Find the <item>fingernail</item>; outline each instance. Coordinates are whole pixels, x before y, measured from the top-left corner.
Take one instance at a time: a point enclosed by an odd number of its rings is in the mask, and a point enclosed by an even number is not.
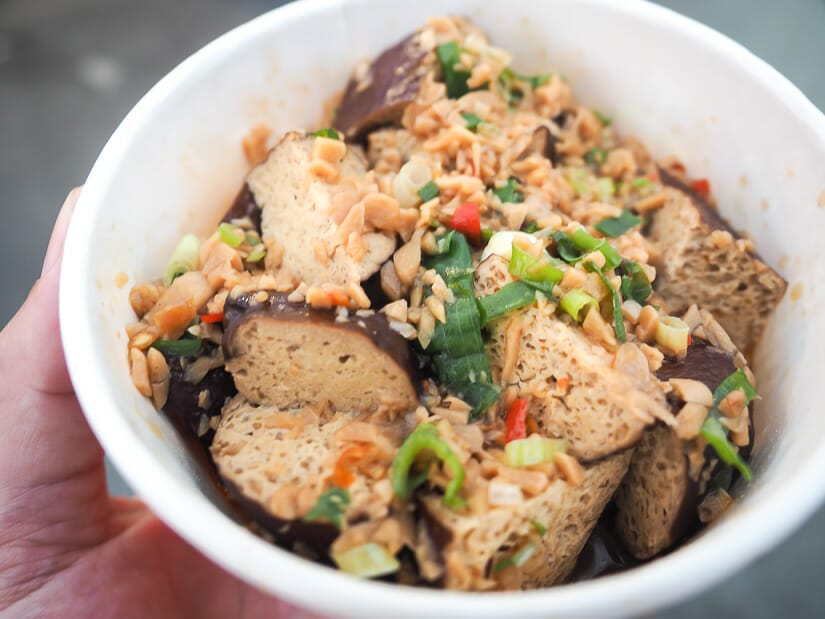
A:
[[[83,187],[75,187],[68,195],[56,219],[44,260],[41,276],[42,277],[52,270],[61,260],[63,247],[69,222],[74,209]]]

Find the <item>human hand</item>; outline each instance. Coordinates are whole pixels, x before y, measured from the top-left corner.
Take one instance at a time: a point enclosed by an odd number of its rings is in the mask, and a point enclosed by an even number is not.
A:
[[[81,413],[67,372],[59,334],[58,313],[58,284],[65,232],[80,190],[72,190],[57,219],[40,277],[25,302],[0,335],[0,559],[0,617],[210,617],[298,619],[309,615],[254,589],[216,567],[167,528],[138,500],[108,496],[102,451]]]

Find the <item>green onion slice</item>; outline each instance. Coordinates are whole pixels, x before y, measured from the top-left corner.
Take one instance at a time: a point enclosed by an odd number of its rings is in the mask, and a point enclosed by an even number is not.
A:
[[[230,247],[235,248],[241,245],[245,239],[244,231],[229,223],[225,222],[219,225],[218,230],[219,239],[224,243]]]
[[[181,239],[176,246],[166,266],[163,277],[164,285],[168,287],[176,278],[185,273],[196,270],[198,266],[198,254],[200,243],[199,238],[192,234],[186,234]]]
[[[641,219],[636,214],[625,208],[620,215],[616,217],[610,217],[600,221],[594,225],[594,228],[606,236],[613,238],[620,236],[641,223]]]
[[[616,187],[611,178],[605,177],[600,177],[597,181],[596,186],[600,200],[605,201],[614,196],[616,191]]]
[[[612,123],[612,119],[597,109],[592,109],[593,112],[603,125],[605,127],[609,127]]]
[[[336,129],[327,127],[329,128],[322,128],[317,131],[307,134],[312,137],[324,137],[339,140],[341,139],[340,135]]]
[[[466,121],[468,129],[473,132],[476,132],[480,124],[484,122],[482,118],[474,113],[468,112],[462,112],[461,114],[462,118]]]
[[[431,424],[422,424],[417,427],[406,439],[397,452],[392,467],[391,478],[394,494],[403,500],[408,500],[411,494],[410,471],[416,459],[422,452],[430,451],[442,462],[445,468],[449,470],[452,477],[445,490],[444,503],[450,508],[458,508],[464,505],[464,501],[459,495],[465,476],[465,470],[460,460],[446,442],[438,436],[437,428]]]
[[[539,230],[539,224],[535,221],[530,221],[522,227],[521,231],[531,234]]]
[[[534,543],[531,542],[526,544],[512,555],[512,556],[495,564],[493,568],[493,573],[498,572],[508,567],[515,567],[520,568],[526,563],[535,552],[536,548]]]
[[[169,340],[159,339],[154,341],[152,346],[166,355],[188,357],[195,356],[201,351],[202,343],[201,338],[185,336],[177,340]]]
[[[394,573],[400,569],[400,562],[382,545],[374,542],[370,542],[365,544],[351,548],[345,551],[331,554],[333,560],[342,572],[364,578],[374,578]]]
[[[527,438],[511,440],[505,446],[505,453],[509,466],[517,468],[552,462],[556,453],[568,451],[567,440],[547,438],[533,435]]]
[[[579,322],[583,320],[590,308],[595,308],[598,310],[598,302],[592,296],[580,289],[573,289],[562,296],[559,302],[560,308]]]
[[[471,91],[467,83],[470,76],[470,72],[465,70],[457,70],[456,67],[460,62],[461,49],[456,41],[449,41],[437,47],[436,52],[442,68],[448,97],[454,99],[459,98]]]
[[[641,177],[631,180],[631,186],[635,188],[639,189],[647,187],[650,183],[650,179],[646,177]]]
[[[333,487],[320,496],[310,511],[304,516],[303,520],[308,522],[317,521],[327,521],[334,525],[336,528],[341,529],[343,516],[350,499],[348,491],[337,487]]]
[[[430,180],[418,190],[418,194],[422,201],[423,202],[427,202],[440,194],[440,190],[434,181]]]
[[[588,233],[582,227],[571,234],[567,234],[561,231],[555,232],[552,237],[556,243],[558,253],[563,260],[571,264],[579,262],[585,254],[597,250],[601,252],[605,258],[604,270],[612,270],[621,264],[622,260],[617,251],[604,239],[596,239]]]
[[[587,262],[584,266],[589,271],[597,274],[606,288],[607,288],[611,295],[612,303],[614,326],[617,339],[620,343],[626,342],[626,333],[621,306],[621,300],[618,293],[613,287],[603,272],[592,262]]]
[[[544,536],[545,535],[547,531],[547,527],[543,524],[535,520],[532,520],[531,523],[540,536]]]
[[[741,457],[736,446],[729,441],[727,429],[722,425],[718,405],[730,392],[740,389],[745,393],[747,407],[757,396],[757,392],[742,369],[740,368],[727,377],[718,385],[713,394],[714,403],[701,428],[701,434],[714,449],[722,460],[726,463],[732,465],[738,469],[744,479],[749,482],[752,478],[752,473],[746,462]]]
[[[550,262],[548,258],[538,259],[532,256],[513,243],[512,248],[512,255],[508,269],[510,273],[528,285],[553,298],[553,287],[560,282],[564,273]]]
[[[490,295],[478,298],[477,303],[481,319],[481,325],[486,326],[491,322],[506,315],[515,310],[535,302],[535,289],[523,282],[515,281],[507,284],[498,291]]]
[[[524,199],[523,193],[518,190],[518,183],[516,179],[511,176],[506,183],[502,187],[493,189],[493,193],[500,199],[502,203],[521,203]]]
[[[621,283],[621,293],[623,300],[632,299],[643,306],[652,292],[652,287],[646,273],[638,263],[633,261],[624,260],[619,268],[622,274]]]
[[[267,252],[265,248],[261,247],[262,248],[257,249],[249,254],[245,260],[249,263],[255,263],[261,261],[265,257]]]
[[[607,157],[607,153],[604,149],[596,147],[591,149],[586,152],[584,158],[585,162],[590,165],[599,166],[604,163]]]
[[[488,228],[483,228],[481,232],[481,239],[482,243],[486,245],[492,237],[494,233],[492,229]]]

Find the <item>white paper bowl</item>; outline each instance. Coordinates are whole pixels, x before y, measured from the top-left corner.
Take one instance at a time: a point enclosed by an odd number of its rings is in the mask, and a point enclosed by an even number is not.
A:
[[[820,233],[825,229],[825,118],[790,82],[746,50],[712,30],[653,4],[602,0],[510,0],[496,3],[479,0],[353,1],[300,1],[265,15],[225,35],[192,56],[157,84],[124,120],[94,165],[71,225],[62,272],[60,313],[63,340],[74,385],[91,426],[124,478],[165,522],[219,565],[263,589],[320,612],[349,617],[609,617],[641,613],[688,596],[720,580],[774,546],[811,514],[825,493],[825,419],[820,402],[825,353],[825,260]],[[323,99],[342,86],[355,62],[398,40],[430,14],[468,14],[489,33],[495,43],[513,52],[516,66],[527,72],[554,68],[568,77],[580,99],[613,116],[620,130],[637,134],[658,156],[677,155],[696,177],[709,177],[725,216],[752,235],[761,254],[789,280],[791,292],[781,305],[755,359],[762,399],[758,404],[753,483],[730,515],[682,549],[638,569],[590,582],[525,593],[459,594],[361,581],[304,560],[264,542],[225,516],[215,505],[169,423],[133,389],[128,373],[124,325],[133,320],[125,288],[115,286],[115,274],[125,271],[131,283],[156,277],[181,233],[210,231],[240,185],[246,168],[238,141],[253,124],[266,121],[278,132],[312,125],[320,115]]]

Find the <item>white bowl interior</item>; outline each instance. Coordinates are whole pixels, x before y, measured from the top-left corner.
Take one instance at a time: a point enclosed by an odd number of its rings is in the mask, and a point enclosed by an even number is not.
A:
[[[496,4],[479,0],[361,1],[342,3],[327,0],[296,3],[266,15],[222,37],[178,67],[145,97],[119,128],[94,167],[71,226],[61,284],[61,322],[71,374],[90,424],[122,474],[162,518],[215,561],[263,588],[320,611],[348,616],[497,616],[517,609],[523,617],[544,616],[551,607],[557,616],[603,617],[643,611],[690,594],[769,548],[813,510],[825,491],[825,481],[815,470],[825,464],[825,416],[820,413],[817,377],[824,365],[825,318],[816,309],[823,300],[825,257],[817,240],[825,226],[825,119],[798,91],[769,67],[717,33],[653,5],[595,0],[513,0]],[[762,256],[788,279],[789,289],[754,360],[763,399],[757,404],[756,480],[730,515],[694,542],[656,563],[615,577],[528,594],[461,595],[360,582],[296,558],[255,537],[224,516],[203,494],[212,495],[169,423],[132,387],[128,373],[124,325],[134,320],[127,298],[130,285],[157,276],[181,233],[210,231],[241,185],[246,168],[239,141],[254,123],[265,122],[278,134],[293,128],[314,127],[325,98],[344,85],[353,64],[399,39],[430,15],[447,12],[469,15],[490,34],[492,42],[513,52],[516,66],[526,72],[556,70],[568,77],[578,98],[613,117],[619,130],[639,136],[657,156],[678,155],[694,176],[709,177],[723,214],[753,237]],[[129,274],[129,284],[119,289],[115,283],[117,272]]]

